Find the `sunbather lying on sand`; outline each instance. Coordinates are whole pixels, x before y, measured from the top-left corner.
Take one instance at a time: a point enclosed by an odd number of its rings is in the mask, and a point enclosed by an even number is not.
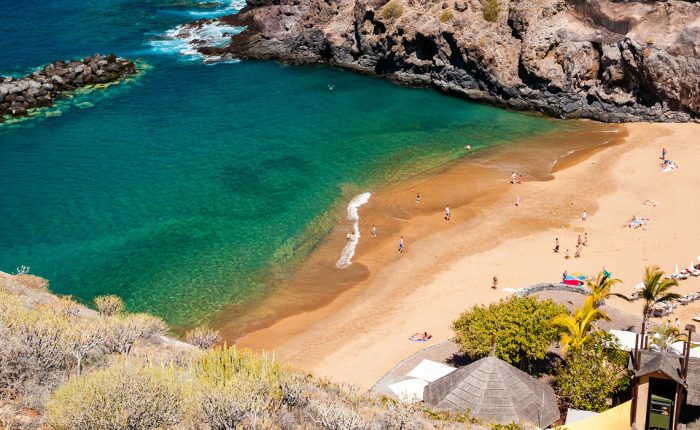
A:
[[[630,228],[637,228],[647,223],[649,219],[648,218],[638,217],[634,214],[632,218],[626,225]]]
[[[424,333],[416,333],[412,335],[409,339],[409,340],[414,341],[423,342],[428,340],[432,338],[432,335],[431,335],[426,332],[422,332]]]

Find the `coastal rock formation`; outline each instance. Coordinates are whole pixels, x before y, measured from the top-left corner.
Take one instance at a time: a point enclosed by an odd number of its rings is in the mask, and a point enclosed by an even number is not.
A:
[[[274,59],[288,63],[322,63],[388,78],[407,85],[431,86],[446,92],[522,110],[533,110],[564,118],[591,118],[607,122],[630,121],[697,121],[700,117],[700,3],[680,0],[656,1],[598,0],[348,0],[248,0],[249,6],[237,15],[221,18],[227,23],[247,26],[247,30],[233,38],[227,48],[203,47],[200,52],[210,55],[231,53],[239,58]]]
[[[117,57],[113,54],[105,56],[97,54],[80,60],[58,61],[49,64],[33,73],[20,78],[6,77],[0,77],[0,122],[3,122],[3,115],[17,116],[26,115],[29,109],[50,106],[56,98],[60,97],[65,92],[75,90],[80,87],[111,82],[136,72],[135,66],[132,62]]]

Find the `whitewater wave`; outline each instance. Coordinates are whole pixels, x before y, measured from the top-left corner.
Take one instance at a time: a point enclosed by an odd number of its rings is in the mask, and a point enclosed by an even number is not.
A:
[[[156,36],[156,40],[150,40],[148,44],[152,53],[168,55],[177,55],[184,61],[203,61],[207,63],[236,62],[240,61],[228,54],[220,55],[202,55],[197,48],[208,47],[225,47],[230,43],[231,37],[244,31],[246,27],[238,27],[225,24],[215,18],[227,15],[234,14],[240,11],[246,4],[246,0],[231,0],[224,2],[216,2],[219,7],[208,10],[192,10],[185,12],[188,16],[197,18],[202,21],[180,25]],[[203,1],[199,4],[212,4],[207,1]]]
[[[206,62],[237,62],[235,58],[227,56],[205,56],[197,51],[198,48],[207,46],[212,47],[224,47],[229,44],[232,36],[240,33],[246,28],[223,24],[218,21],[211,21],[198,26],[184,24],[167,31],[157,40],[148,41],[152,52],[169,55],[178,55],[185,60],[203,60]]]
[[[246,0],[233,0],[226,2],[218,2],[222,7],[211,9],[213,10],[193,10],[187,12],[189,16],[200,18],[213,18],[225,15],[237,13],[246,6]],[[211,2],[203,1],[199,4],[207,4]]]
[[[349,240],[347,242],[341,253],[340,257],[336,263],[336,268],[345,268],[351,265],[351,260],[354,255],[356,247],[359,241],[360,236],[359,225],[359,213],[358,208],[368,202],[371,196],[370,192],[365,192],[354,197],[349,203],[347,209],[348,219],[353,220],[353,237]]]

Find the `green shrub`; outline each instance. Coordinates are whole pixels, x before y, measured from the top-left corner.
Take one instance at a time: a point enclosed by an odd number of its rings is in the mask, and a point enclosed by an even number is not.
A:
[[[607,409],[607,399],[617,392],[625,390],[629,386],[630,382],[627,366],[628,354],[619,348],[619,344],[616,339],[606,332],[594,332],[586,342],[581,347],[570,350],[565,361],[557,367],[556,385],[573,408],[601,412]]]
[[[443,23],[445,23],[452,20],[454,16],[453,11],[450,9],[444,9],[440,15],[439,20]]]
[[[485,20],[491,22],[497,22],[500,11],[500,5],[498,0],[483,0],[482,5],[483,11],[483,15]]]
[[[122,363],[118,363],[110,367],[71,380],[53,393],[46,407],[47,422],[56,430],[114,430],[166,428],[178,424],[183,420],[185,407],[184,384],[178,372],[171,368],[153,367]]]
[[[493,333],[496,339],[496,356],[512,364],[518,364],[523,368],[531,359],[544,359],[551,344],[559,336],[559,328],[551,323],[552,318],[567,311],[565,307],[554,303],[550,300],[541,301],[533,297],[519,297],[513,296],[487,306],[476,306],[464,313],[453,323],[452,327],[463,352],[475,359],[488,355],[490,351],[490,338]]]
[[[398,18],[402,15],[404,9],[402,4],[400,0],[391,0],[382,8],[381,14],[384,19],[391,20]]]

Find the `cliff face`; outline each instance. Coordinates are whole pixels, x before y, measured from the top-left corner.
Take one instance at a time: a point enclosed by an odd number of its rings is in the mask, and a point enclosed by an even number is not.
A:
[[[238,15],[222,18],[224,22],[247,25],[249,29],[234,38],[228,48],[200,48],[204,54],[232,54],[240,58],[273,59],[291,63],[322,63],[388,78],[409,85],[432,86],[447,92],[518,109],[540,111],[553,116],[572,118],[592,118],[603,121],[697,121],[700,117],[700,3],[684,1],[497,0],[500,9],[494,23],[485,19],[483,10],[488,0],[393,0],[390,5],[384,0],[248,0],[250,5]]]

